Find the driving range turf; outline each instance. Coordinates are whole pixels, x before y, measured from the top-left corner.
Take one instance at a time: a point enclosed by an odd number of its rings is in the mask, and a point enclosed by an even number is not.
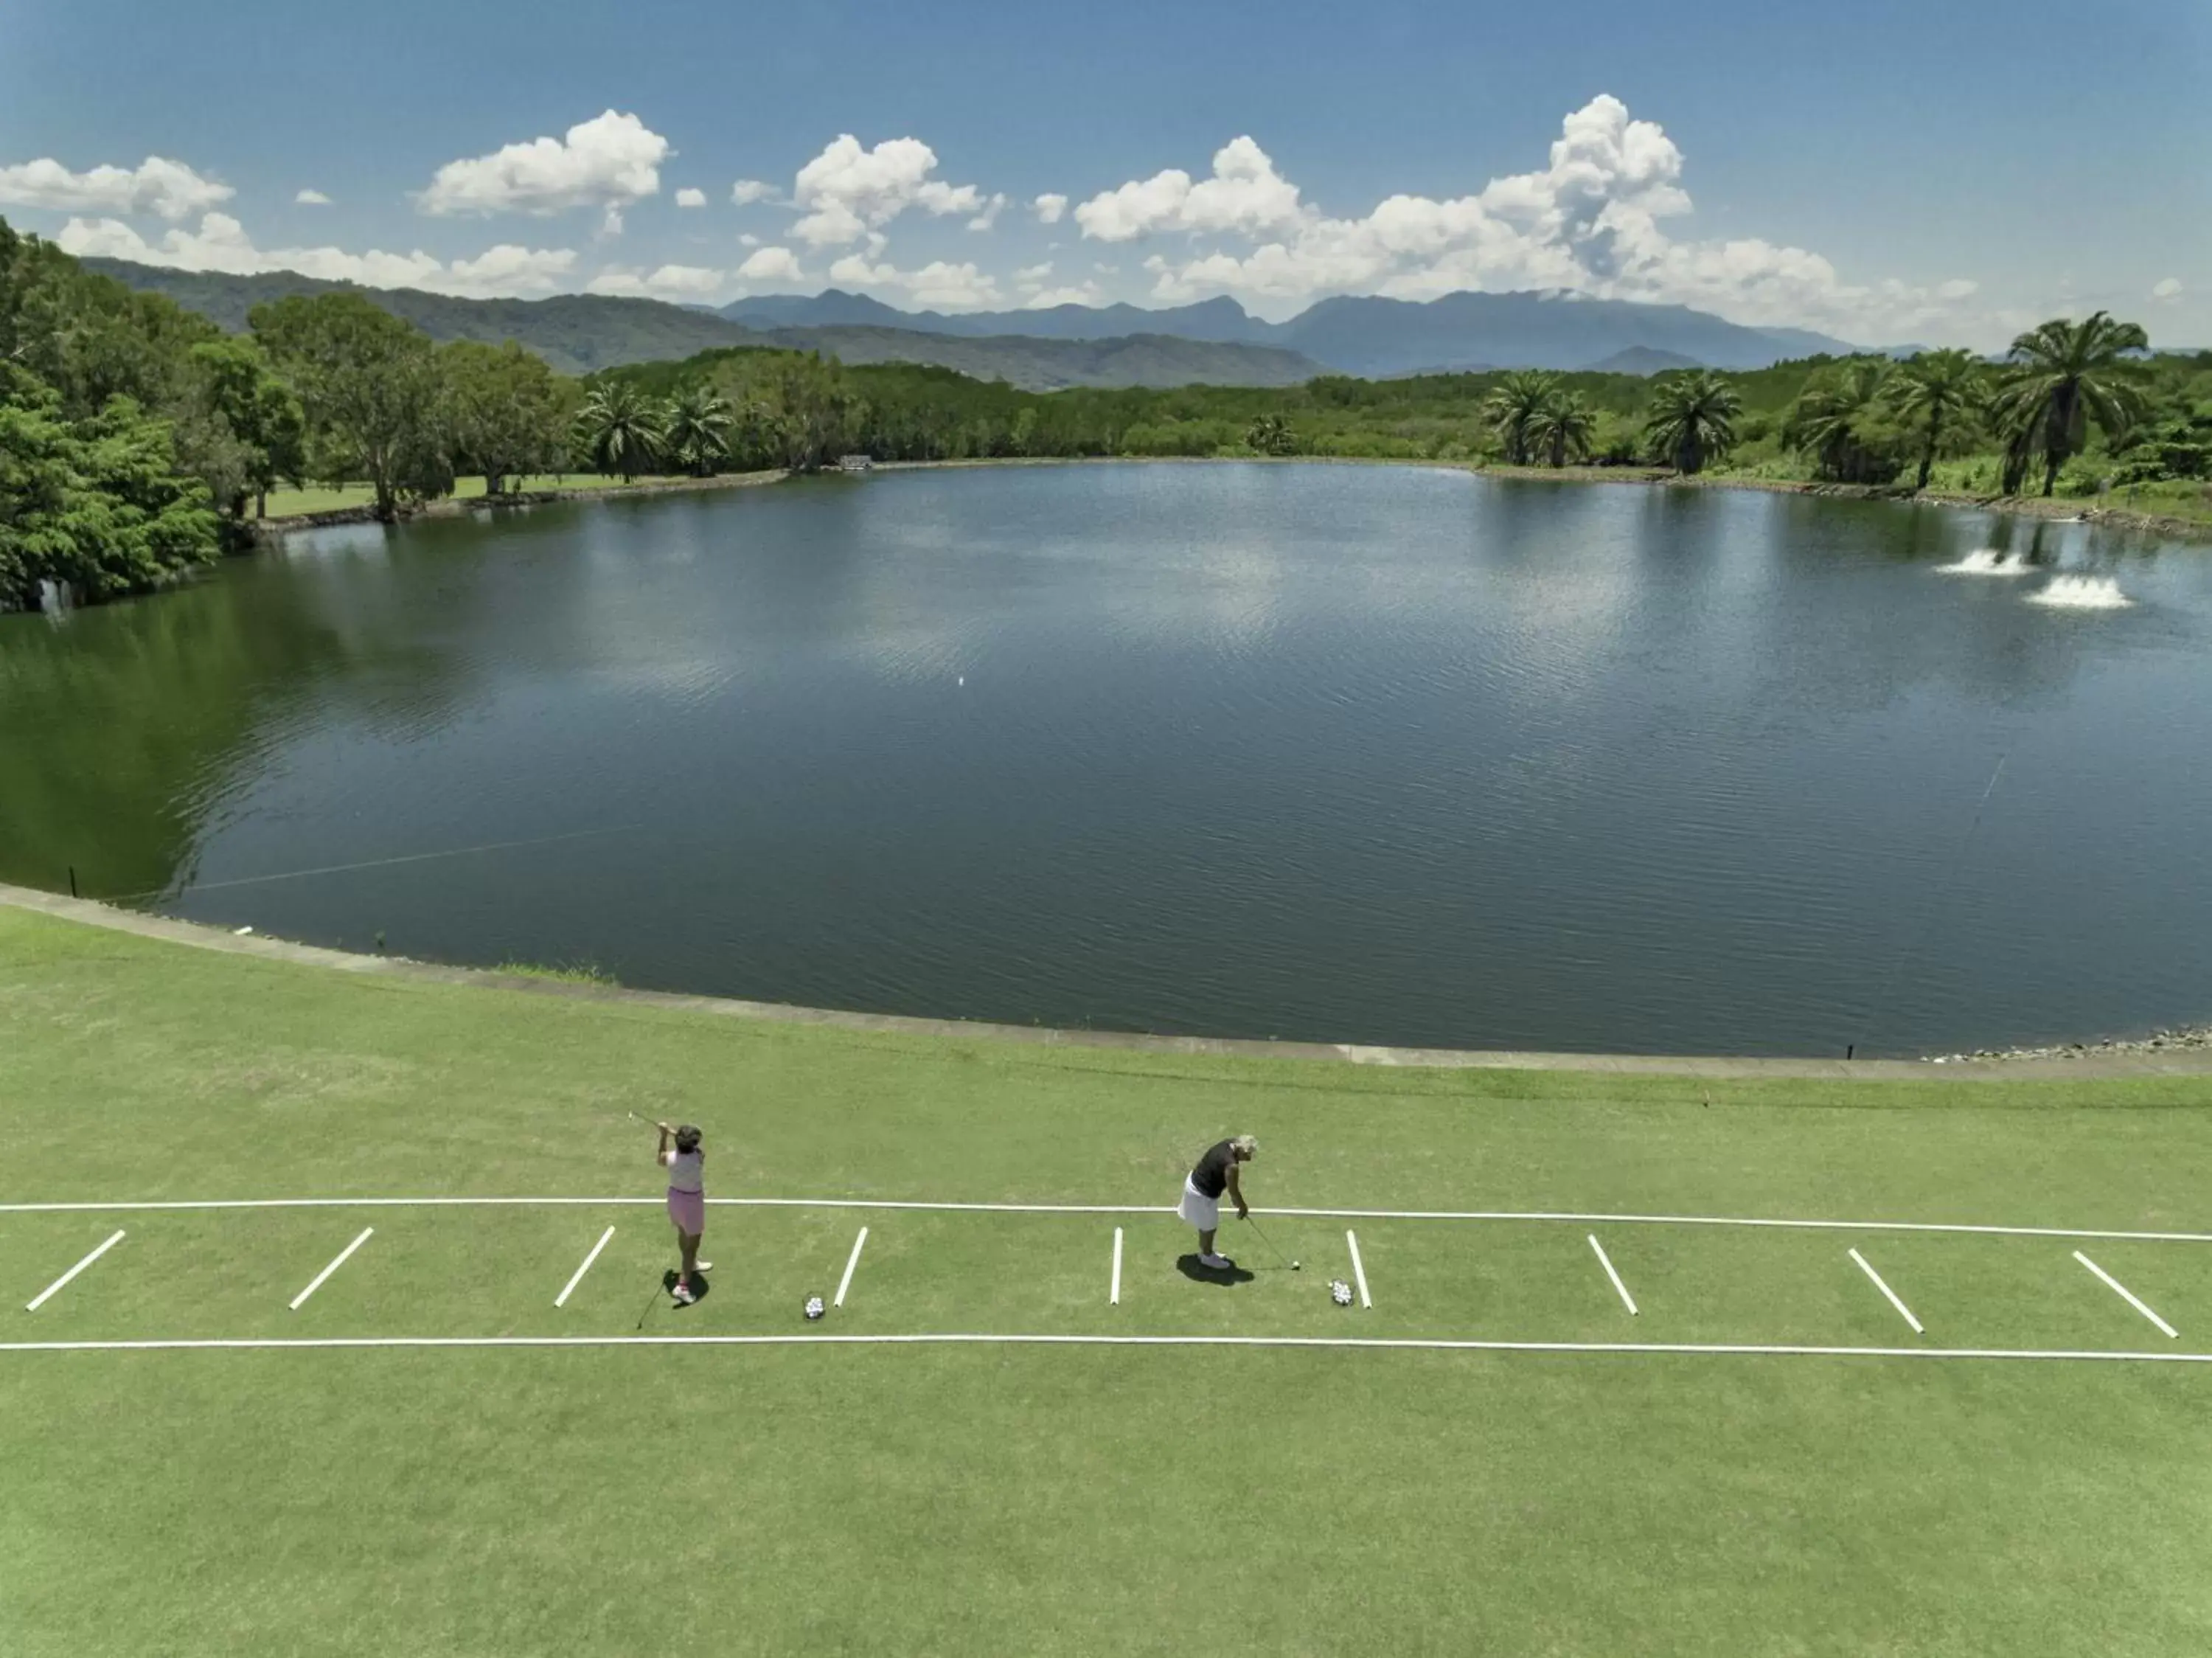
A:
[[[1575,1072],[1392,1070],[866,1033],[554,994],[362,975],[191,948],[0,906],[0,1204],[93,1204],[0,1216],[0,1649],[16,1655],[1151,1651],[1223,1639],[1273,1652],[2174,1654],[2212,1643],[2202,1545],[2212,1527],[2212,1363],[1927,1356],[1957,1351],[2212,1353],[2212,1243],[1909,1231],[1285,1215],[1285,1209],[1501,1210],[2208,1232],[2205,1082],[1727,1082]],[[655,1292],[673,1252],[634,1110],[702,1124],[714,1197],[1134,1208],[1099,1214],[716,1204],[707,1234],[714,1289],[681,1312]],[[1196,1151],[1237,1131],[1261,1138],[1249,1190],[1295,1275],[1232,1220],[1224,1233],[1249,1282],[1186,1277],[1190,1236],[1165,1210]],[[1287,1338],[1882,1349],[1871,1354],[836,1341],[920,1334]],[[587,1338],[607,1344],[31,1350],[21,1343]],[[206,1200],[500,1197],[586,1203],[161,1210],[128,1204]],[[843,1307],[808,1325],[803,1299],[835,1294],[861,1225],[869,1232]],[[1328,1281],[1349,1277],[1355,1231],[1374,1305],[1333,1306]],[[2079,1249],[2179,1332],[2172,1340],[2074,1258]],[[32,1313],[24,1305],[118,1228],[125,1237]],[[1926,1327],[1916,1334],[1849,1255],[1856,1247]],[[289,1304],[365,1228],[373,1234],[298,1308]],[[1595,1234],[1639,1307],[1632,1318],[1589,1246]],[[552,1303],[609,1225],[615,1233],[562,1307]],[[1125,1236],[1121,1303],[1109,1305],[1114,1228]]]

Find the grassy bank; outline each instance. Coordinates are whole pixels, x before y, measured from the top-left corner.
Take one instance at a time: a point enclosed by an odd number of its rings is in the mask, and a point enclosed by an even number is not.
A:
[[[1152,1652],[1217,1619],[1231,1581],[1243,1638],[1270,1650],[2169,1652],[2203,1646],[2212,1613],[2192,1550],[2212,1514],[2205,1367],[1924,1359],[1250,1348],[799,1346],[0,1352],[0,1611],[12,1653]],[[1727,1083],[1582,1073],[1425,1072],[1025,1047],[734,1021],[625,1003],[344,974],[142,939],[0,908],[0,1199],[87,1202],[320,1196],[653,1197],[655,1172],[626,1110],[701,1121],[716,1195],[1165,1206],[1195,1150],[1231,1130],[1261,1137],[1250,1187],[1270,1232],[1308,1267],[1222,1286],[1184,1276],[1188,1237],[1170,1216],[721,1208],[709,1220],[716,1288],[697,1309],[647,1313],[647,1335],[1156,1334],[2129,1349],[2169,1345],[2049,1238],[1274,1216],[1279,1208],[1501,1209],[2195,1229],[2212,1128],[2202,1082]],[[671,1253],[651,1203],[439,1209],[0,1212],[0,1339],[631,1335]],[[2105,1241],[2087,1248],[2201,1347],[2212,1314],[2212,1245]],[[872,1229],[847,1307],[809,1327],[799,1301],[834,1289],[860,1222]],[[1345,1228],[1356,1227],[1374,1308],[1335,1308],[1322,1285],[1351,1272]],[[1915,1337],[1847,1258],[1858,1246],[1928,1325]],[[33,1314],[22,1305],[116,1228],[126,1238]],[[295,1314],[287,1301],[368,1225],[374,1236]],[[1595,1230],[1641,1306],[1631,1320],[1593,1261]],[[552,1300],[607,1225],[616,1234],[565,1308]],[[1121,1304],[1106,1299],[1113,1226],[1127,1241]],[[1227,1237],[1249,1267],[1269,1258],[1233,1221]]]
[[[337,486],[313,486],[301,489],[281,488],[271,491],[268,498],[268,517],[276,519],[365,509],[374,503],[374,490],[367,484]],[[684,476],[643,477],[629,479],[586,472],[526,478],[513,486],[523,492],[576,490],[610,491],[643,487],[663,487],[715,481],[694,479]],[[458,479],[450,499],[463,501],[479,500],[486,496],[486,480],[480,476]]]

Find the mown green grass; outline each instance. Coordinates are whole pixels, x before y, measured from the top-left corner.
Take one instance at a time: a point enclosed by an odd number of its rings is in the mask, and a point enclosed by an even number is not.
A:
[[[1224,1634],[1269,1651],[2165,1653],[2203,1649],[2212,1623],[2197,1543],[2212,1521],[2212,1367],[1318,1350],[806,1346],[0,1354],[0,1647],[14,1653],[1151,1652]],[[1597,1226],[1644,1310],[1629,1320],[1574,1224],[1267,1218],[1268,1207],[1497,1208],[2212,1229],[2201,1191],[2212,1131],[2202,1082],[1741,1084],[1571,1073],[1415,1072],[1023,1047],[745,1022],[610,1001],[347,975],[180,948],[0,909],[0,1200],[528,1194],[653,1198],[651,1145],[623,1112],[699,1120],[716,1194],[1167,1205],[1193,1153],[1233,1129],[1261,1137],[1249,1185],[1267,1228],[1307,1269],[1201,1285],[1176,1270],[1188,1238],[1170,1217],[715,1208],[708,1227],[716,1288],[681,1314],[653,1294],[672,1253],[653,1204],[0,1215],[0,1339],[563,1333],[679,1333],[1128,1332],[2205,1350],[2212,1331],[2212,1245],[2094,1242],[2087,1251],[2181,1328],[2171,1344],[2046,1239]],[[871,1235],[846,1308],[809,1327],[799,1301],[833,1291],[860,1223]],[[118,1225],[126,1240],[35,1314],[21,1305]],[[1916,1338],[1847,1259],[1856,1242],[1929,1326]],[[1376,1305],[1333,1307],[1355,1227]],[[297,1314],[285,1305],[365,1224],[376,1234]],[[551,1301],[607,1224],[617,1236],[563,1309]],[[1105,1303],[1114,1225],[1127,1239],[1122,1305]],[[1231,1222],[1227,1236],[1249,1267],[1270,1258]]]

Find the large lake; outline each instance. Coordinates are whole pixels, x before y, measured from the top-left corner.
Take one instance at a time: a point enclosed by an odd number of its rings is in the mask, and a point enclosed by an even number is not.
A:
[[[591,964],[630,984],[804,1003],[1054,1025],[1391,1044],[1759,1053],[1914,1052],[2132,1031],[2212,1013],[2212,552],[2082,526],[1763,493],[1498,482],[1418,467],[1159,464],[909,472],[304,535],[180,593],[66,617],[0,617],[0,879],[111,897],[208,922],[456,962]]]

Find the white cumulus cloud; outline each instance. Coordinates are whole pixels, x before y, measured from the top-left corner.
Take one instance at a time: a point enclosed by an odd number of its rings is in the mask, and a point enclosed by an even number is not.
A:
[[[805,214],[793,227],[793,235],[814,247],[848,246],[862,241],[912,207],[937,216],[996,214],[975,185],[951,186],[932,177],[939,161],[930,146],[912,137],[885,140],[868,149],[852,134],[842,134],[798,172],[791,199]]]
[[[136,168],[104,165],[76,174],[50,157],[0,168],[0,205],[67,211],[155,216],[174,222],[228,201],[236,193],[231,187],[207,179],[185,163],[150,155]]]
[[[754,180],[740,180],[732,186],[732,199],[736,205],[743,206],[773,198],[775,193],[774,186],[763,181]]]
[[[789,249],[781,247],[762,247],[749,255],[738,269],[738,277],[750,283],[799,284],[806,279],[798,259]]]
[[[1180,255],[1155,254],[1146,260],[1156,300],[1177,303],[1224,292],[1279,315],[1332,293],[1363,293],[1424,301],[1456,290],[1559,290],[1598,296],[1696,306],[1745,323],[1811,325],[1879,339],[1955,318],[1977,289],[1961,279],[1929,288],[1896,282],[1848,283],[1821,254],[1752,237],[1713,241],[1676,240],[1666,225],[1691,213],[1681,151],[1656,122],[1633,119],[1621,101],[1602,94],[1565,118],[1543,169],[1492,179],[1475,192],[1449,199],[1393,194],[1358,217],[1333,217],[1306,201],[1253,140],[1239,137],[1215,155],[1212,176],[1198,182],[1173,168],[1099,194],[1073,210],[1085,238],[1112,243],[1170,234],[1196,246]]]
[[[548,215],[588,205],[612,210],[659,193],[659,166],[672,152],[668,140],[647,128],[637,116],[609,110],[592,119],[570,127],[563,138],[544,137],[506,146],[490,155],[446,163],[416,199],[422,211],[436,216],[480,215],[509,212]]]
[[[1295,226],[1304,216],[1297,188],[1279,176],[1271,159],[1250,137],[1237,137],[1214,155],[1212,176],[1196,183],[1181,169],[1169,169],[1097,196],[1074,208],[1075,217],[1085,237],[1117,242],[1164,231],[1256,235]]]
[[[679,301],[700,301],[718,295],[726,283],[726,274],[720,270],[669,264],[649,271],[612,266],[599,272],[587,285],[586,291],[600,295]]]
[[[2185,290],[2184,284],[2178,277],[2167,277],[2156,283],[2151,290],[2151,299],[2160,302],[2170,303],[2179,301]]]
[[[1063,193],[1048,192],[1036,197],[1030,204],[1033,212],[1040,222],[1048,225],[1058,224],[1064,216],[1069,205],[1069,198]]]
[[[956,264],[939,260],[913,271],[902,270],[888,261],[872,264],[865,255],[851,254],[840,259],[830,268],[830,280],[841,287],[895,291],[907,295],[921,308],[949,310],[970,310],[997,306],[1003,302],[995,280],[970,261]]]
[[[992,229],[999,216],[1008,204],[1008,198],[1002,193],[994,193],[985,203],[981,210],[968,221],[967,229],[971,231],[981,232]]]
[[[691,187],[679,188],[675,194],[675,204],[680,209],[692,209],[703,208],[707,204],[707,198],[703,190]]]
[[[473,259],[446,262],[422,251],[399,254],[374,249],[359,254],[333,247],[262,249],[254,245],[238,220],[225,213],[204,214],[197,230],[175,228],[152,243],[119,220],[72,218],[55,241],[73,255],[113,257],[159,266],[247,275],[278,271],[380,288],[409,287],[467,297],[524,296],[550,292],[572,271],[577,256],[572,249],[532,249],[511,244],[498,245]]]
[[[331,198],[320,191],[310,188],[303,188],[295,194],[295,201],[296,204],[320,206],[331,204]]]

